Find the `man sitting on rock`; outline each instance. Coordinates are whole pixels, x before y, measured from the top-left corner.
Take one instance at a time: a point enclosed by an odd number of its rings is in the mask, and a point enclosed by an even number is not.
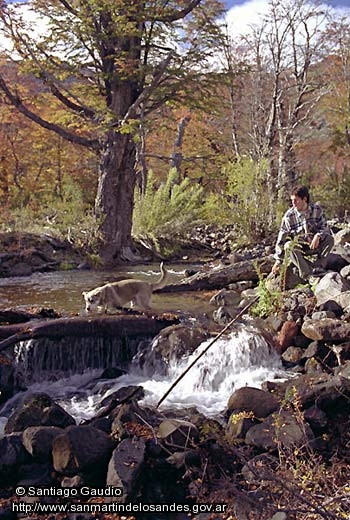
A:
[[[308,188],[304,186],[296,186],[291,193],[292,207],[284,214],[281,225],[276,244],[276,250],[275,255],[276,261],[272,268],[272,273],[275,274],[279,273],[284,255],[287,254],[291,263],[296,267],[300,278],[314,284],[314,277],[324,274],[328,256],[334,244],[334,240],[329,228],[321,206],[311,202]]]

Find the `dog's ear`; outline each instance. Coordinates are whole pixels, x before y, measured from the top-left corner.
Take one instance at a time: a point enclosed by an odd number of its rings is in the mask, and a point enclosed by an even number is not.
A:
[[[86,292],[82,292],[82,294],[85,298],[85,295],[88,293]]]

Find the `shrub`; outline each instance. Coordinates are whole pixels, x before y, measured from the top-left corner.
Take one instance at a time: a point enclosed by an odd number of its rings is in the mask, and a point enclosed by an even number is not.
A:
[[[186,178],[180,182],[178,182],[176,169],[170,169],[166,182],[157,187],[153,173],[150,171],[146,192],[143,196],[137,191],[135,193],[135,203],[133,225],[133,235],[137,238],[143,236],[158,237],[162,235],[168,235],[172,236],[176,232],[180,233],[193,226],[194,222],[199,218],[204,196],[203,195],[203,187],[191,184],[190,179]]]
[[[81,190],[77,184],[68,175],[64,177],[62,184],[62,193],[60,197],[53,194],[47,194],[41,197],[40,203],[36,202],[24,204],[18,208],[7,208],[2,210],[2,223],[0,229],[4,232],[17,232],[48,233],[67,240],[79,248],[83,248],[90,252],[94,250],[100,238],[99,227],[99,223],[96,219],[91,208],[83,201],[83,195]]]
[[[270,202],[268,195],[267,186],[267,164],[264,162],[255,162],[251,159],[247,158],[243,158],[235,163],[230,163],[226,166],[227,184],[227,192],[230,199],[230,203],[232,215],[232,223],[236,225],[239,233],[245,236],[251,241],[264,237],[268,233],[267,226]]]

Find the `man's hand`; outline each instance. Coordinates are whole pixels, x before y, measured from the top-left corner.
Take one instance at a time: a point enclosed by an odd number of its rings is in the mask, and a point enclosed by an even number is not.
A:
[[[310,249],[317,249],[319,245],[320,241],[320,238],[319,234],[315,234],[312,240],[310,245]]]
[[[276,261],[272,268],[271,272],[274,274],[278,274],[278,273],[280,269],[281,263],[277,261]]]

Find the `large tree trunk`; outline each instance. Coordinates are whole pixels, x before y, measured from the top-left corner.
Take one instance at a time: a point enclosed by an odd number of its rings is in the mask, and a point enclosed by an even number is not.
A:
[[[122,260],[133,260],[131,231],[133,210],[134,191],[136,179],[135,170],[135,162],[136,148],[131,134],[120,134],[111,130],[107,137],[105,146],[101,157],[98,187],[95,206],[97,217],[102,218],[100,230],[103,236],[103,245],[100,253],[104,264],[112,264]]]

